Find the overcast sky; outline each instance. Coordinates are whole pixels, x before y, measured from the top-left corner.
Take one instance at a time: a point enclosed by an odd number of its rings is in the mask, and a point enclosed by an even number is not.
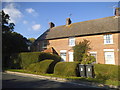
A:
[[[15,2],[8,2],[4,3],[6,2],[2,3],[2,7],[4,11],[10,15],[11,19],[10,23],[11,22],[14,22],[16,26],[15,27],[14,31],[19,33],[23,35],[24,37],[29,38],[34,37],[32,38],[37,38],[45,31],[49,28],[48,22],[52,22],[56,25],[54,26],[65,25],[66,21],[66,18],[70,17],[72,21],[72,23],[85,21],[88,20],[96,19],[106,17],[113,16],[114,14],[114,7],[117,7],[118,3],[119,2]]]

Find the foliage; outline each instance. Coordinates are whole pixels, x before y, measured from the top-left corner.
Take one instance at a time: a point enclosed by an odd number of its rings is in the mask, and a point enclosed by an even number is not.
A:
[[[54,69],[55,64],[61,60],[60,56],[51,54],[50,53],[38,52],[23,52],[25,53],[21,53],[18,55],[19,57],[13,55],[11,58],[12,63],[14,60],[14,62],[19,62],[17,61],[21,62],[19,64],[21,68],[26,69],[30,64],[42,61],[47,59],[51,59],[55,61],[51,63],[53,64],[50,64],[50,69],[52,74]],[[13,64],[15,67],[15,63]]]
[[[73,76],[79,76],[77,75],[78,73],[78,62],[58,62],[55,67],[54,72],[55,75],[66,76],[68,77]]]
[[[119,80],[120,82],[119,74],[120,76],[120,66],[119,65],[115,65],[103,64],[94,64],[94,68],[95,74],[97,79],[100,79],[104,81],[109,80]]]
[[[90,55],[84,54],[82,59],[81,64],[91,64],[97,60],[94,58],[95,57]]]
[[[4,13],[4,11],[2,10],[1,14],[0,14],[0,17],[2,17],[2,33],[8,33],[8,32],[12,32],[14,28],[15,25],[14,23],[8,23],[10,19],[10,16],[7,14]],[[1,15],[3,15],[1,16]]]
[[[35,40],[35,38],[28,38],[28,39],[32,44]]]
[[[20,53],[21,63],[21,67],[24,69],[26,69],[30,64],[38,62],[39,59],[39,55],[42,53],[40,52],[27,52],[23,53]]]
[[[42,52],[39,56],[39,61],[41,61],[47,59],[51,59],[59,62],[61,59],[61,57],[55,54],[45,53],[47,52]]]
[[[81,62],[84,55],[85,53],[86,55],[87,51],[91,49],[89,45],[90,45],[90,41],[89,41],[85,39],[84,40],[80,42],[73,47],[74,52],[73,57],[74,55],[74,61],[78,61]]]
[[[10,58],[10,68],[13,69],[21,69],[21,61],[20,54],[16,53],[17,54],[12,54],[12,56]]]
[[[28,40],[20,34],[19,34],[15,32],[13,32],[15,24],[13,23],[9,23],[10,17],[9,15],[4,13],[4,11],[2,11],[0,15],[2,15],[2,25],[1,23],[2,27],[2,61],[3,59],[2,63],[3,67],[9,67],[11,63],[10,59],[11,55],[15,53],[24,52],[28,50],[27,45],[27,43],[26,43]]]
[[[40,73],[43,74],[50,72],[48,71],[49,69],[50,64],[55,60],[45,60],[40,62],[34,63],[32,64],[27,67],[27,70],[34,72]]]
[[[26,68],[27,71],[36,72],[36,68],[38,64],[38,61],[37,63],[33,63],[31,64],[27,67]]]

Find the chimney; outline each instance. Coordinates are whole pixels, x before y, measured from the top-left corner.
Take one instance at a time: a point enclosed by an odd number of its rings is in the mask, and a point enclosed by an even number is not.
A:
[[[115,16],[120,16],[120,8],[115,8]]]
[[[66,25],[70,25],[72,22],[69,17],[68,19],[67,17],[66,21]]]
[[[49,22],[49,28],[51,28],[55,27],[55,24],[51,22]]]

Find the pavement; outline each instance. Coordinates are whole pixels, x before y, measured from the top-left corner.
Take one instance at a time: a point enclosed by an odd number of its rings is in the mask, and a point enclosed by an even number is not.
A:
[[[24,76],[25,77],[29,77],[39,79],[43,80],[41,79],[46,80],[44,79],[57,82],[66,83],[74,85],[77,85],[85,87],[98,88],[112,90],[120,90],[120,88],[119,88],[116,86],[108,85],[110,86],[107,85],[95,83],[91,82],[83,81],[78,80],[80,81],[76,80],[70,80],[63,78],[56,77],[46,76],[31,74],[17,72],[6,71],[5,73],[13,75]]]

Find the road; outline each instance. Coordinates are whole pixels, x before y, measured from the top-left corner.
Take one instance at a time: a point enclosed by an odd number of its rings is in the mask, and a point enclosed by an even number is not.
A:
[[[2,75],[2,86],[3,90],[5,88],[93,88],[93,87],[85,85],[77,84],[66,82],[62,82],[54,81],[46,79],[41,79],[43,78],[40,79],[29,77],[22,76],[10,74],[4,73]]]

